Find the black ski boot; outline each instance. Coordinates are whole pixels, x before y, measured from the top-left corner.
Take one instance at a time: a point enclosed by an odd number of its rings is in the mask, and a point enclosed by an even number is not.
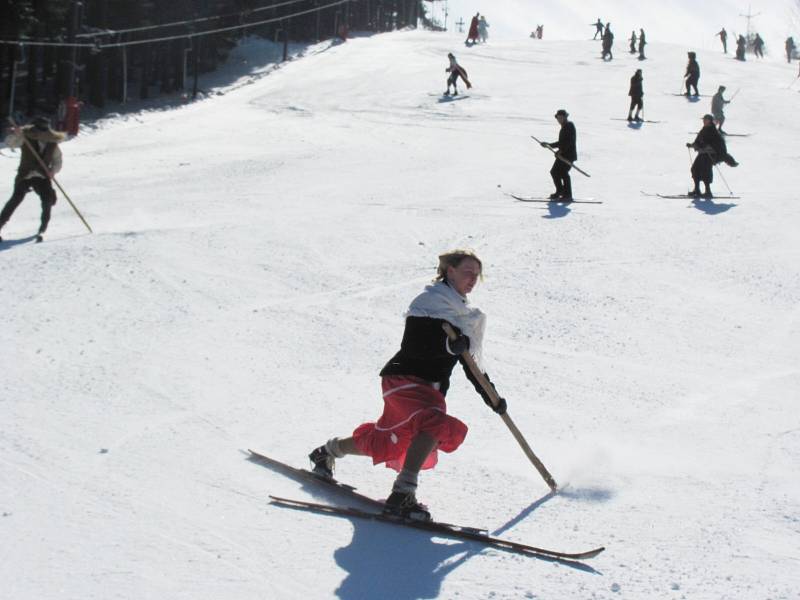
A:
[[[431,515],[426,506],[417,501],[414,492],[400,491],[393,491],[384,503],[383,514],[387,516],[395,517],[403,520],[422,521],[432,521]]]
[[[329,453],[325,445],[322,445],[314,450],[309,454],[309,458],[313,466],[312,472],[321,477],[328,479],[332,479],[334,470],[335,460],[334,456]]]

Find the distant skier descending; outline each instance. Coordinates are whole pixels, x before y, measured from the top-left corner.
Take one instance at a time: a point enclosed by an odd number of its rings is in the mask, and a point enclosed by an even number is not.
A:
[[[690,95],[699,96],[698,86],[700,75],[700,68],[696,58],[696,52],[687,52],[688,61],[684,77],[685,79],[685,96],[689,97]],[[695,93],[691,93],[693,87]]]
[[[468,78],[466,70],[459,65],[455,57],[452,53],[448,53],[449,65],[446,69],[446,72],[450,73],[447,82],[447,89],[444,93],[445,97],[450,95],[450,87],[453,87],[452,95],[458,95],[457,85],[457,81],[460,76],[469,90],[472,86],[472,85]]]
[[[787,62],[790,63],[794,55],[796,47],[794,42],[793,37],[789,36],[785,42],[785,50],[787,58]]]
[[[757,32],[753,42],[753,48],[755,56],[759,58],[764,58],[764,51],[763,53],[764,46],[764,41]]]
[[[480,13],[476,13],[476,15],[472,17],[465,44],[469,46],[476,44],[478,42],[479,34],[479,21]]]
[[[602,41],[602,51],[601,56],[603,60],[613,60],[612,47],[613,47],[614,35],[610,28],[610,23],[607,23],[603,34]]]
[[[720,85],[716,94],[713,96],[711,106],[711,112],[718,127],[719,132],[724,135],[726,134],[723,130],[723,125],[725,121],[724,106],[731,102],[724,99],[723,94],[726,90],[726,86]]]
[[[691,175],[694,182],[694,188],[687,193],[691,196],[710,198],[714,197],[709,186],[713,181],[713,165],[723,162],[732,167],[737,167],[739,163],[728,153],[725,142],[715,125],[713,115],[707,113],[703,118],[703,126],[693,142],[686,143],[687,148],[692,148],[697,151],[697,155],[691,167]],[[703,182],[705,191],[701,194],[699,183]]]
[[[647,44],[644,30],[640,28],[638,47],[639,56],[638,57],[639,60],[645,60],[646,58],[644,51],[645,45]]]
[[[556,188],[555,192],[548,197],[569,202],[573,199],[571,180],[569,172],[572,167],[571,163],[577,161],[576,138],[576,129],[574,124],[568,120],[569,114],[565,109],[559,109],[554,115],[560,126],[558,141],[550,143],[541,142],[541,146],[559,150],[550,172]]]
[[[488,36],[488,29],[490,26],[486,20],[485,15],[481,15],[478,22],[478,28],[479,36],[481,43],[486,43]]]
[[[597,21],[591,25],[595,27],[596,29],[593,39],[593,40],[597,40],[598,35],[602,38],[604,30],[604,28],[602,20],[598,17]]]
[[[739,35],[737,39],[737,45],[735,57],[738,60],[742,61],[746,61],[746,55],[745,57],[746,47],[747,43],[745,37],[743,35]]]
[[[726,55],[727,53],[727,39],[728,35],[727,32],[724,27],[716,35],[721,38],[720,39],[723,46],[723,51]]]
[[[643,109],[643,78],[641,69],[637,69],[631,78],[630,82],[629,95],[631,99],[627,119],[629,122],[634,121],[641,121],[640,113]],[[633,109],[636,108],[635,117],[633,114]]]

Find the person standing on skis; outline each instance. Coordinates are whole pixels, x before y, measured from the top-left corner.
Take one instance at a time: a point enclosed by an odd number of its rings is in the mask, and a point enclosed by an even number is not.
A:
[[[631,99],[627,119],[629,122],[642,120],[639,115],[640,111],[643,110],[643,83],[642,70],[638,68],[635,73],[631,78],[630,82],[629,95]],[[634,106],[637,109],[634,117],[633,113]]]
[[[332,479],[336,459],[349,455],[369,456],[375,464],[383,463],[398,472],[382,512],[401,519],[431,521],[430,511],[416,499],[419,471],[434,468],[438,459],[438,451],[452,453],[464,442],[469,427],[449,414],[445,398],[455,363],[461,363],[466,375],[488,406],[501,415],[506,412],[506,401],[501,398],[496,408],[468,367],[461,353],[469,351],[482,371],[482,348],[486,318],[483,312],[469,304],[467,297],[483,274],[481,260],[471,251],[455,250],[439,256],[436,278],[412,301],[406,314],[404,333],[399,350],[381,369],[384,412],[377,421],[362,424],[348,437],[330,439],[309,454],[315,474]],[[447,322],[459,335],[451,340],[442,327]]]
[[[694,188],[688,192],[689,196],[701,197],[709,199],[713,197],[710,186],[713,181],[713,166],[720,162],[724,162],[730,166],[735,167],[739,164],[727,151],[726,145],[724,140],[714,124],[714,117],[710,113],[703,116],[703,126],[693,142],[686,143],[687,148],[692,148],[697,151],[697,155],[691,167],[691,175],[694,182]],[[701,194],[699,185],[701,181],[704,183],[705,191]]]
[[[558,141],[550,143],[541,142],[541,146],[559,150],[550,172],[556,188],[555,192],[548,197],[552,200],[558,200],[569,202],[573,200],[570,173],[572,165],[561,160],[562,157],[572,163],[577,160],[576,139],[576,129],[574,124],[568,120],[569,114],[565,109],[559,109],[554,116],[560,125]]]
[[[696,58],[696,52],[688,52],[688,61],[685,76],[684,74],[685,80],[686,92],[683,94],[688,97],[689,95],[699,96],[698,86],[700,74],[700,68]],[[694,88],[694,94],[691,94],[691,89]]]
[[[717,92],[712,98],[711,113],[717,125],[719,133],[723,135],[727,135],[723,130],[723,125],[725,121],[724,106],[731,102],[724,99],[723,94],[727,87],[720,85]]]
[[[460,76],[469,90],[472,86],[471,82],[468,79],[466,70],[459,65],[455,57],[452,53],[448,53],[449,65],[445,71],[450,73],[447,82],[447,89],[444,95],[449,97],[450,93],[450,87],[453,86],[453,96],[457,96],[458,92],[456,83]]]

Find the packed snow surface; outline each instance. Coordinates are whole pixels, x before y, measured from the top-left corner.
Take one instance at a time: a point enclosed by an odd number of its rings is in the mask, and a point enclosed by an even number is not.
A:
[[[39,201],[31,194],[4,229],[0,253],[0,597],[26,599],[538,598],[797,599],[800,586],[800,308],[798,166],[797,66],[776,60],[737,62],[716,47],[698,54],[704,95],[727,85],[727,117],[728,147],[741,166],[716,170],[711,202],[643,196],[640,192],[685,193],[689,186],[690,142],[711,102],[680,97],[687,47],[652,41],[641,63],[618,42],[613,62],[601,62],[599,42],[504,39],[465,49],[459,35],[411,31],[358,38],[318,48],[266,75],[262,65],[215,95],[173,110],[143,111],[106,120],[63,145],[65,166],[58,180],[95,230],[90,236],[61,194],[44,244],[29,243],[38,225]],[[246,460],[242,450],[250,447],[301,467],[310,449],[381,413],[378,371],[399,346],[406,305],[433,278],[437,254],[456,247],[472,247],[484,260],[485,278],[470,299],[488,314],[485,363],[515,422],[564,491],[553,497],[498,416],[489,411],[457,368],[448,397],[449,410],[471,427],[464,445],[421,476],[419,496],[440,520],[479,526],[508,539],[571,552],[606,545],[605,553],[579,567],[539,560],[398,527],[275,507],[268,494],[340,504],[343,498]],[[556,109],[567,108],[578,130],[578,164],[591,178],[573,172],[574,192],[603,204],[518,203],[503,192],[549,195],[552,155],[529,138],[557,139]],[[387,496],[394,472],[356,456],[338,462],[337,477],[376,499]],[[624,121],[629,79],[638,67],[644,72],[646,123],[638,129]],[[475,86],[455,99],[443,99],[447,51],[454,51]],[[0,181],[9,195],[18,157],[6,148],[0,158]]]

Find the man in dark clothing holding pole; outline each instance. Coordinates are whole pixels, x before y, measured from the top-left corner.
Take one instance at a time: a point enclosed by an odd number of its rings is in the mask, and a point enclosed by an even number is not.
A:
[[[541,142],[541,146],[557,149],[556,158],[550,172],[556,188],[555,192],[548,197],[553,200],[572,201],[573,197],[569,172],[572,166],[570,163],[577,161],[576,138],[576,129],[573,123],[568,120],[569,113],[563,109],[559,109],[554,116],[561,126],[559,133],[558,141],[550,143]],[[570,162],[565,162],[562,158]]]
[[[36,117],[31,124],[23,127],[15,127],[7,138],[5,143],[11,148],[21,148],[21,158],[14,184],[12,195],[0,213],[0,230],[4,227],[28,192],[32,190],[40,196],[42,209],[40,226],[38,232],[37,241],[41,241],[42,234],[46,231],[50,218],[52,208],[56,202],[56,194],[51,182],[52,176],[62,168],[62,155],[58,145],[66,139],[66,134],[51,130],[47,117]]]
[[[688,195],[697,197],[701,196],[699,185],[702,180],[705,190],[701,197],[708,198],[713,198],[710,185],[713,181],[713,166],[720,162],[724,162],[730,166],[735,167],[739,164],[732,156],[728,154],[725,142],[715,125],[713,115],[707,113],[703,118],[703,127],[698,133],[694,141],[686,144],[687,148],[692,148],[697,151],[697,155],[691,167],[691,175],[694,182],[694,189],[689,191]]]

